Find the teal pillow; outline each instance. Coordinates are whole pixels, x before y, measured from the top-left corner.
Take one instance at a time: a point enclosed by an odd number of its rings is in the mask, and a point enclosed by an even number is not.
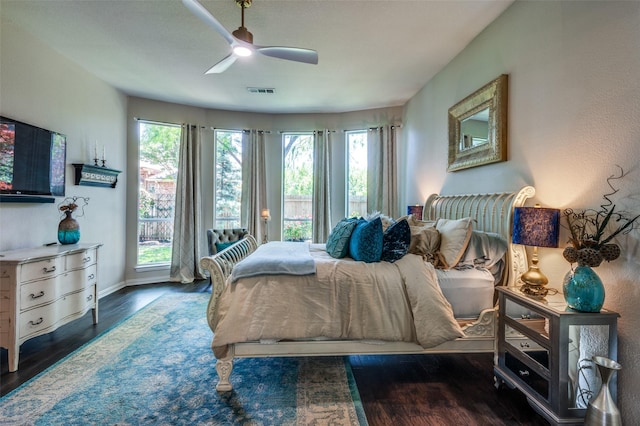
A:
[[[216,243],[215,244],[217,252],[219,252],[238,242],[239,241],[232,241],[234,242]]]
[[[359,220],[351,236],[349,244],[349,251],[350,255],[354,260],[368,262],[366,263],[377,262],[381,260],[383,241],[382,223],[379,216],[371,221],[367,221],[363,219]]]
[[[403,257],[408,251],[411,241],[411,230],[407,220],[406,219],[402,219],[389,227],[383,234],[383,246],[381,259],[382,261],[393,262]]]
[[[334,227],[329,236],[326,243],[326,250],[328,254],[335,258],[343,258],[348,255],[349,247],[349,242],[353,231],[357,224],[357,219],[352,218],[350,219],[343,219]]]

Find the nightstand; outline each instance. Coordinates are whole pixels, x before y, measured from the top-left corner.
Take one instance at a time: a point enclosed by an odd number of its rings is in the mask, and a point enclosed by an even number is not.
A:
[[[497,355],[497,364],[494,368],[497,386],[505,384],[524,393],[531,406],[551,424],[583,424],[588,396],[597,394],[599,388],[585,388],[584,376],[595,375],[595,366],[591,363],[591,356],[600,355],[617,360],[617,313],[605,310],[598,313],[585,313],[574,311],[567,307],[561,292],[541,300],[528,297],[514,287],[498,287],[499,309]],[[617,383],[614,378],[611,382],[612,394],[615,400]]]

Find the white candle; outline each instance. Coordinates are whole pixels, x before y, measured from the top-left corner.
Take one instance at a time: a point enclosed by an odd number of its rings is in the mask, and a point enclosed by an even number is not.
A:
[[[106,146],[103,145],[103,149],[102,160],[104,163],[106,160]]]
[[[98,160],[98,144],[96,139],[94,149],[94,159]]]

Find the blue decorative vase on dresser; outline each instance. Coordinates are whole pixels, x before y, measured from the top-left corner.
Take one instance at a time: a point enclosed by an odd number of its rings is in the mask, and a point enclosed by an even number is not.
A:
[[[580,265],[573,270],[569,272],[565,277],[563,285],[563,294],[568,306],[572,309],[582,312],[600,312],[604,302],[605,296],[605,290],[602,282],[600,278],[590,266]]]
[[[72,212],[70,211],[65,211],[65,218],[61,220],[58,226],[58,240],[62,245],[71,244],[75,244],[79,242],[80,236],[80,231],[78,222],[71,216]]]

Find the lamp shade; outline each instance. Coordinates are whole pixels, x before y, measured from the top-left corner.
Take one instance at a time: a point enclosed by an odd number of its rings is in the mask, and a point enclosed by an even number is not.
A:
[[[512,242],[515,244],[540,247],[558,247],[560,219],[560,210],[556,209],[536,207],[517,207],[514,209]]]
[[[415,219],[420,220],[422,220],[423,210],[423,206],[418,204],[414,205],[407,206],[407,213],[408,215],[412,215]]]

